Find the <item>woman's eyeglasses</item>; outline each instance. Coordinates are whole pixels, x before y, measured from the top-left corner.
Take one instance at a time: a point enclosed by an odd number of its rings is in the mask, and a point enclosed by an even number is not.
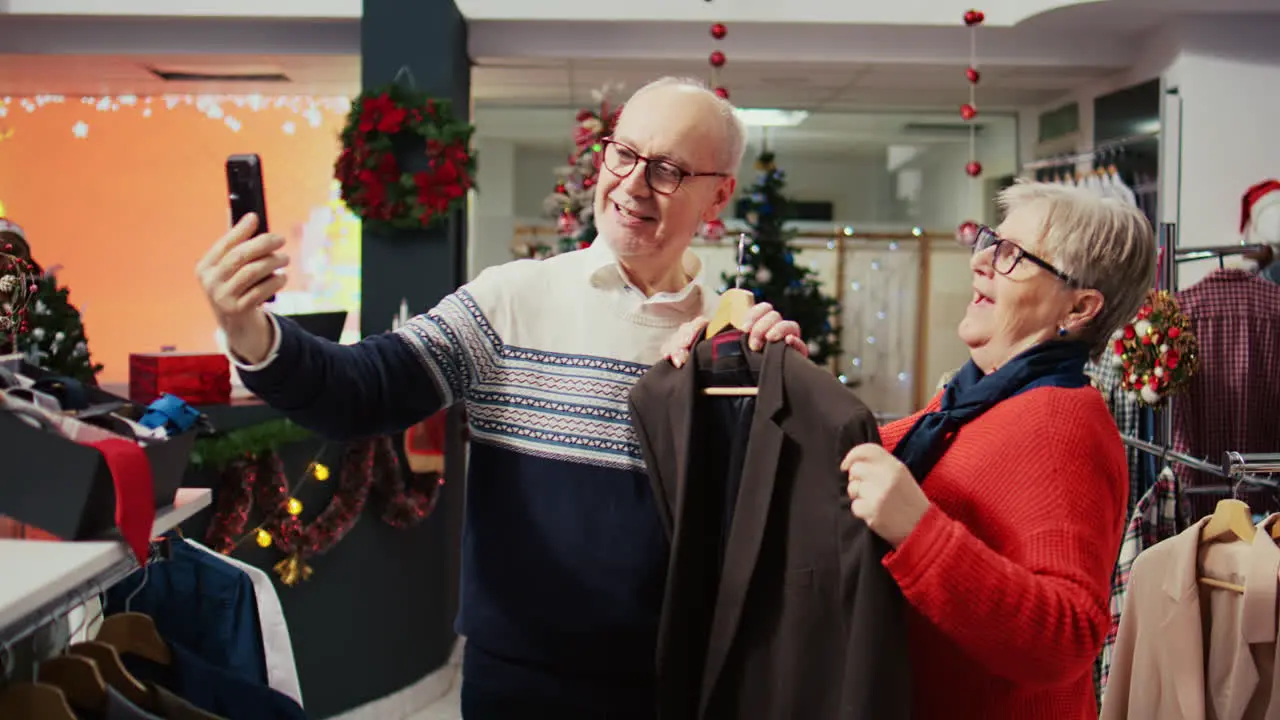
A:
[[[664,195],[670,195],[678,190],[686,178],[695,177],[730,177],[727,173],[687,171],[669,160],[643,156],[634,149],[613,139],[604,139],[603,163],[608,170],[620,178],[625,178],[633,172],[642,160],[644,164],[644,177],[649,187],[653,192]]]
[[[995,271],[1006,276],[1010,275],[1022,260],[1026,259],[1070,285],[1077,287],[1082,286],[1079,282],[1047,261],[1026,250],[1012,241],[1000,237],[989,227],[979,226],[973,248],[973,253],[977,254],[993,248],[992,266]]]

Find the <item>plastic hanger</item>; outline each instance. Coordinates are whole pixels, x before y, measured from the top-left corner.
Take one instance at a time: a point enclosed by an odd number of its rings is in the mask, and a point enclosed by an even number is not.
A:
[[[707,326],[705,336],[710,338],[727,329],[746,330],[751,308],[756,303],[754,294],[739,287],[735,287],[722,293],[719,304]],[[703,395],[720,396],[758,396],[758,387],[736,386],[734,387],[708,387],[703,389]],[[738,253],[738,263],[739,271],[737,282],[741,283],[741,268],[745,259],[746,234],[742,233],[739,238]]]
[[[80,710],[101,713],[105,711],[107,703],[107,684],[93,661],[85,657],[70,655],[63,655],[38,663],[37,678],[40,683],[54,686],[60,689],[71,707]]]
[[[1201,544],[1236,540],[1251,543],[1257,533],[1253,524],[1250,508],[1245,502],[1237,499],[1225,499],[1218,502],[1214,512],[1202,530],[1200,540]],[[1200,577],[1199,582],[1208,586],[1240,593],[1245,591],[1245,586],[1207,577]]]

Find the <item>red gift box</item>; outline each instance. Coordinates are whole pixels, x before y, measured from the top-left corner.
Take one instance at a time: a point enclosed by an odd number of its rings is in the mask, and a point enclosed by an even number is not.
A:
[[[129,361],[129,396],[134,403],[149,404],[165,393],[172,394],[193,405],[206,404],[226,404],[230,402],[231,388],[230,362],[223,354],[163,352],[161,353],[131,353]]]

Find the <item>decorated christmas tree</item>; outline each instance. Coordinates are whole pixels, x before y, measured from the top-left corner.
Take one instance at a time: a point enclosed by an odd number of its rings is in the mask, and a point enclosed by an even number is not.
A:
[[[42,270],[29,256],[29,248],[21,227],[0,217],[0,355],[22,352],[32,364],[87,383],[94,383],[103,365],[92,363],[79,310],[69,302],[69,290],[58,285],[54,272]]]
[[[549,216],[556,218],[559,239],[555,248],[544,248],[536,254],[543,256],[570,251],[589,246],[595,238],[594,205],[595,190],[603,150],[602,140],[611,134],[621,111],[621,106],[612,107],[608,99],[612,88],[607,87],[592,93],[599,106],[595,109],[587,108],[578,111],[573,137],[574,148],[567,165],[556,169],[557,180],[554,192],[544,200],[544,209]]]
[[[59,285],[53,270],[42,274],[36,282],[36,289],[31,298],[27,310],[28,331],[17,335],[17,351],[25,354],[30,362],[58,374],[91,384],[96,384],[96,376],[104,367],[92,361],[79,309],[69,301],[69,288]]]
[[[795,233],[783,227],[790,217],[789,201],[784,194],[786,181],[784,172],[777,169],[772,151],[764,150],[755,164],[761,174],[756,183],[747,189],[745,220],[749,226],[748,243],[741,269],[741,287],[754,293],[757,299],[771,303],[782,316],[799,324],[803,337],[809,344],[811,360],[820,364],[828,363],[839,351],[839,333],[832,323],[839,306],[834,298],[824,294],[815,271],[795,263],[798,250],[789,243]],[[738,279],[737,275],[725,274],[722,279],[731,288]]]

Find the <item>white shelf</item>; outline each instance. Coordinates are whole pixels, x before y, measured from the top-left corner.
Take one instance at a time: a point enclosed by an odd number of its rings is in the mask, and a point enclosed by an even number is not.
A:
[[[129,561],[132,553],[122,541],[65,542],[41,540],[4,540],[0,541],[0,633],[14,624],[29,618],[34,613]],[[188,519],[211,503],[211,489],[180,488],[173,506],[157,510],[152,535],[160,535]]]

